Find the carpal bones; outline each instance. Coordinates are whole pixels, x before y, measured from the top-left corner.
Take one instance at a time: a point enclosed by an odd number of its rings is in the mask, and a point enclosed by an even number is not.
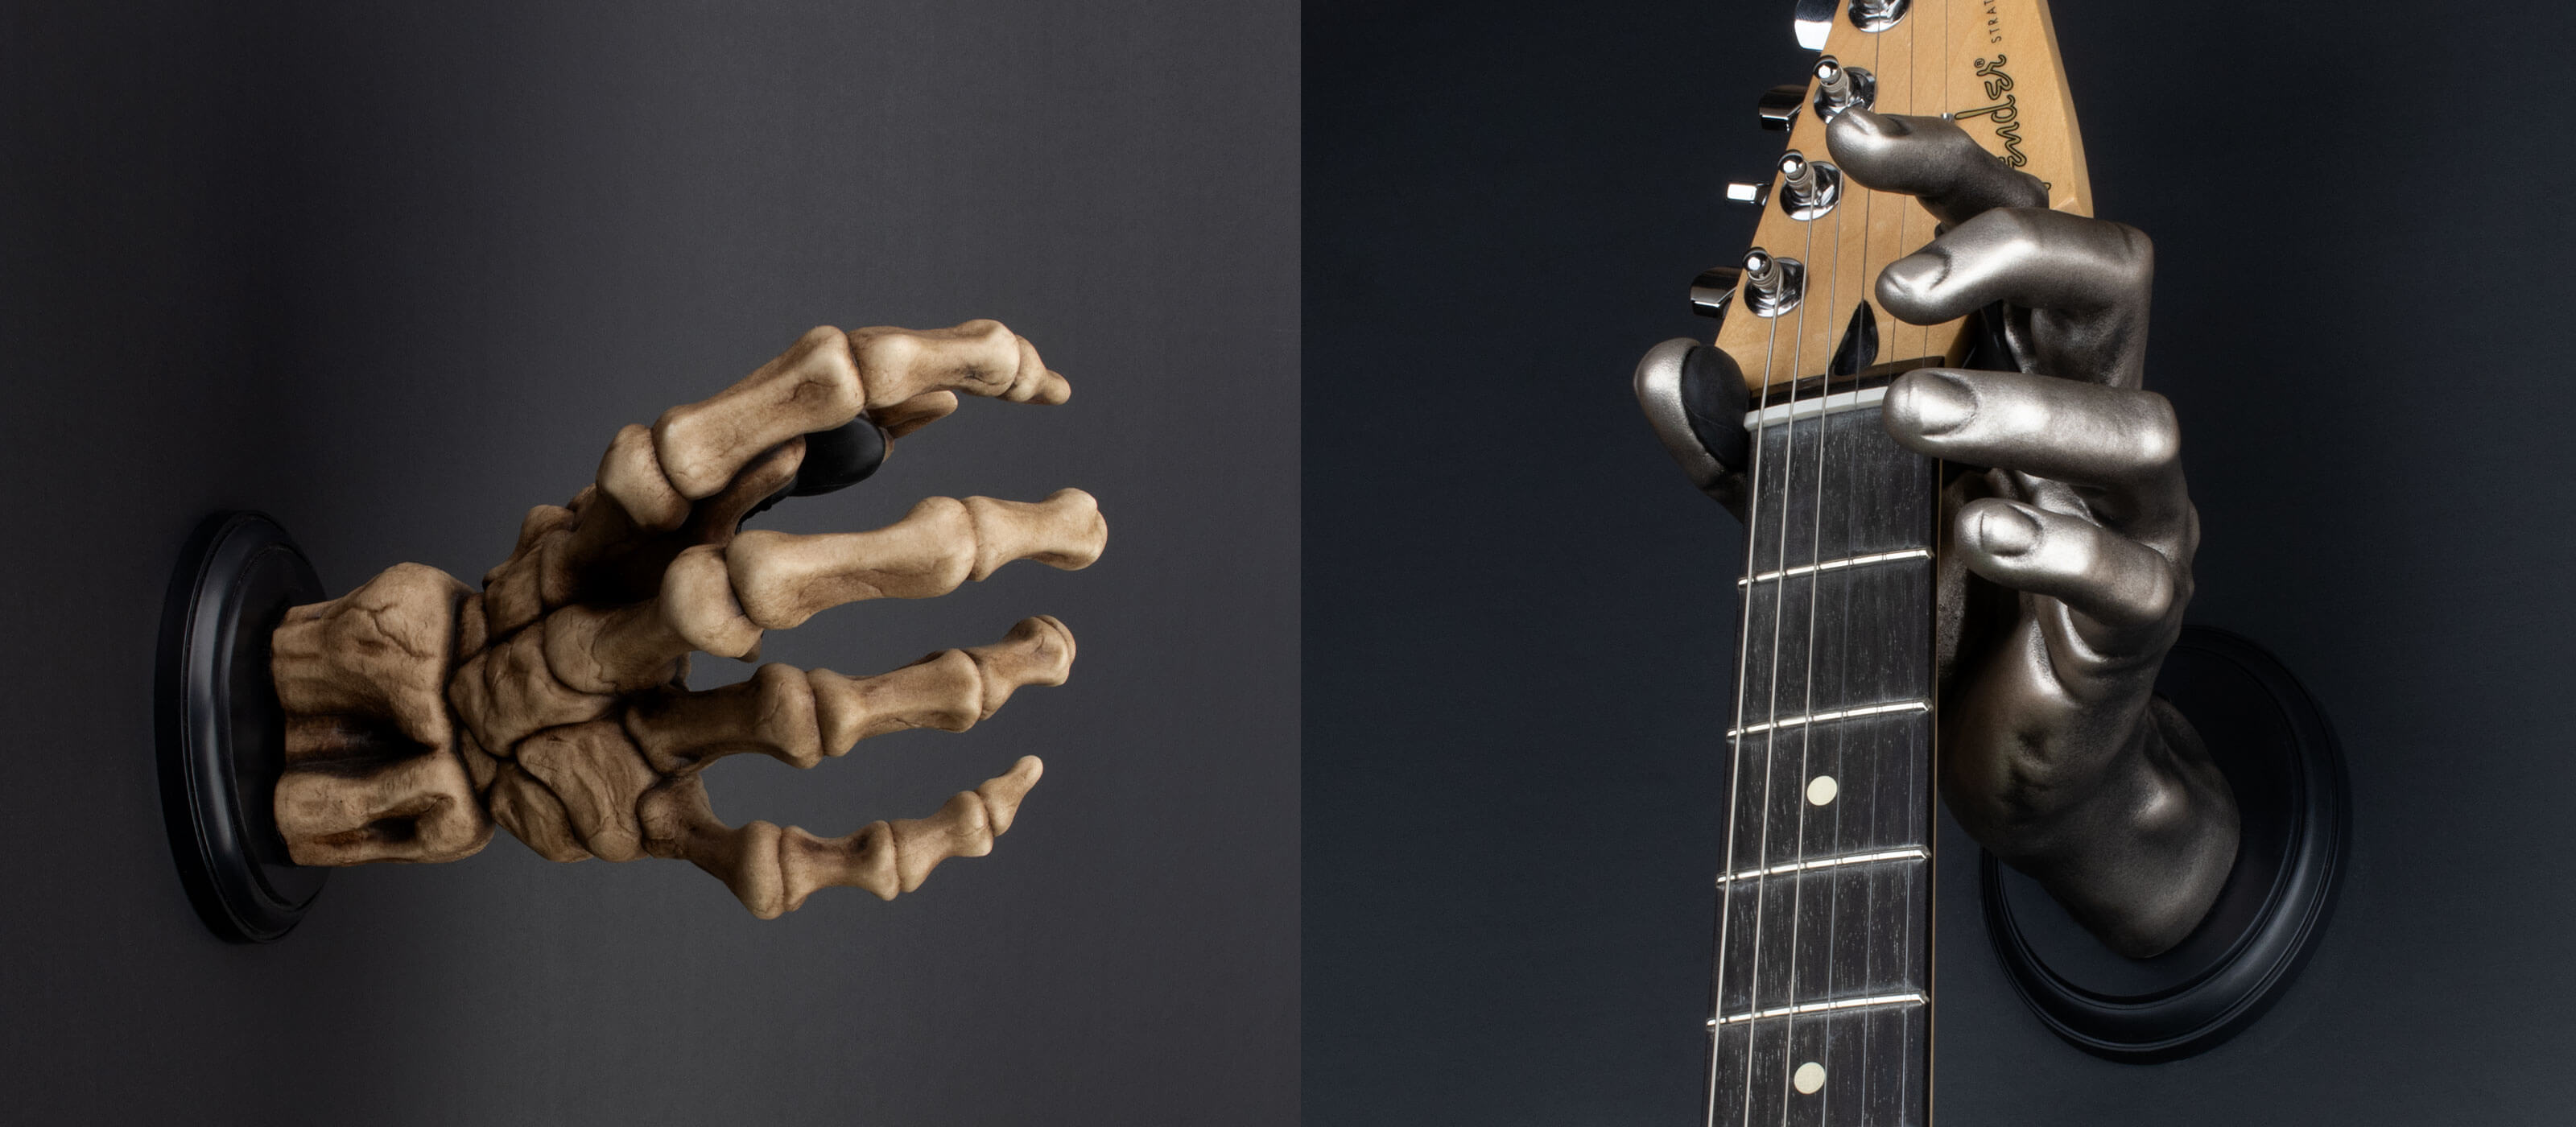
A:
[[[629,425],[612,439],[593,484],[564,505],[531,509],[509,559],[486,574],[479,593],[432,567],[401,563],[337,600],[294,608],[273,634],[272,669],[287,723],[286,770],[273,795],[277,825],[298,865],[454,861],[480,851],[499,825],[550,860],[684,858],[722,879],[756,916],[774,919],[825,885],[859,886],[885,898],[916,888],[941,859],[987,854],[1041,773],[1033,756],[923,818],[878,823],[830,840],[760,820],[730,828],[713,816],[698,772],[721,756],[753,751],[806,768],[871,736],[920,726],[960,731],[993,714],[1019,686],[1062,684],[1075,654],[1074,636],[1054,617],[1028,617],[993,644],[945,651],[864,679],[766,664],[742,684],[698,691],[685,685],[691,651],[754,661],[763,631],[793,627],[828,607],[867,599],[936,597],[1019,558],[1079,570],[1103,551],[1106,525],[1090,495],[1067,488],[1039,502],[930,498],[896,524],[867,533],[810,535],[738,530],[743,517],[794,481],[810,434],[865,418],[895,438],[954,412],[959,392],[1017,402],[1064,403],[1071,390],[1026,341],[990,320],[939,330],[815,328],[782,355],[711,399],[667,410],[653,426]]]

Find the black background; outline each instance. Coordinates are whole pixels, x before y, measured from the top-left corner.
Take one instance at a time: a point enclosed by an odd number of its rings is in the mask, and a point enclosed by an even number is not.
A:
[[[0,8],[0,469],[14,512],[0,546],[1,784],[0,1119],[13,1123],[794,1124],[1288,1124],[1297,1113],[1297,135],[1295,11],[1272,3],[923,3],[88,4]],[[401,560],[475,579],[507,554],[525,508],[570,497],[618,426],[715,392],[820,323],[938,325],[989,315],[1030,336],[1077,390],[1060,409],[977,403],[902,444],[876,480],[758,518],[795,532],[874,528],[925,495],[1096,493],[1114,530],[1102,562],[1078,574],[1022,563],[942,600],[845,607],[767,639],[766,658],[862,674],[997,637],[1024,614],[1058,614],[1081,638],[1071,684],[1023,692],[974,732],[894,734],[803,774],[757,756],[725,761],[709,777],[718,813],[845,833],[879,817],[920,816],[1028,752],[1047,758],[1047,776],[990,858],[952,861],[898,902],[831,889],[780,921],[753,920],[716,880],[677,862],[549,864],[506,836],[460,864],[339,872],[299,931],[264,949],[220,945],[189,912],[163,839],[152,759],[152,656],[165,580],[192,525],[211,508],[266,508],[302,540],[334,594]],[[706,660],[700,685],[745,676],[749,666]]]
[[[1680,1124],[1698,1117],[1721,730],[1729,690],[1739,529],[1683,481],[1636,415],[1626,377],[1656,340],[1707,332],[1681,301],[1691,274],[1742,253],[1752,218],[1719,202],[1723,182],[1765,176],[1782,137],[1755,129],[1754,97],[1805,72],[1786,3],[1522,4],[1316,0],[1307,18],[1307,410],[1306,1109],[1315,1124]],[[2101,211],[2154,235],[2161,262],[2149,385],[2175,401],[2206,535],[2193,618],[2263,642],[2301,677],[2343,735],[2357,801],[2353,862],[2334,923],[2304,976],[2264,1022],[2205,1057],[2150,1068],[2103,1063],[2053,1040],[2008,992],[1974,912],[1945,911],[1939,937],[1938,1112],[1957,1124],[2564,1123],[2571,1066],[2568,845],[2565,650],[2576,613],[2564,516],[2576,502],[2566,271],[2576,94],[2552,78],[2576,13],[2556,6],[2063,1],[2054,6]],[[1943,886],[1972,889],[1974,852],[1954,831],[1945,841]]]

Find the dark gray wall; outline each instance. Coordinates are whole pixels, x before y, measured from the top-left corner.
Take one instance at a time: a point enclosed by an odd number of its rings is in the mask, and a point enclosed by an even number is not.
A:
[[[1644,347],[1705,328],[1679,311],[1687,278],[1742,251],[1751,221],[1716,202],[1722,182],[1760,176],[1781,140],[1753,128],[1754,96],[1803,72],[1785,0],[1571,5],[1315,0],[1307,10],[1309,404],[1307,569],[1306,1106],[1318,1124],[1696,1123],[1724,713],[1739,530],[1684,484],[1635,415],[1625,378]],[[2354,866],[2323,948],[2279,1008],[2239,1040],[2186,1063],[2130,1068],[2085,1057],[2046,1034],[2008,993],[1974,912],[1944,913],[1938,1106],[1956,1124],[2564,1123],[2576,1037],[2563,1017],[2576,977],[2564,949],[2576,902],[2562,873],[2576,773],[2561,714],[2576,599],[2565,516],[2576,504],[2565,264],[2576,247],[2566,208],[2576,91],[2537,77],[2576,31],[2576,10],[2528,1],[2469,6],[2066,0],[2055,5],[2101,209],[2154,235],[2162,263],[2149,383],[2175,401],[2206,532],[2194,618],[2265,642],[2301,676],[2343,734],[2357,803]],[[1944,886],[1973,888],[1972,849],[1950,848]]]
[[[1286,1124],[1297,1114],[1298,114],[1294,7],[1275,3],[913,3],[13,6],[0,21],[0,470],[19,500],[0,552],[0,728],[9,742],[0,954],[0,1072],[13,1122]],[[842,608],[770,641],[770,659],[872,672],[944,646],[990,641],[1025,613],[1057,613],[1082,639],[1073,683],[1024,693],[973,733],[894,735],[809,773],[732,760],[712,774],[720,813],[844,832],[877,817],[915,816],[1032,751],[1050,770],[994,856],[945,865],[921,892],[889,905],[840,889],[777,922],[756,922],[712,879],[678,863],[549,865],[506,837],[463,864],[341,872],[300,931],[271,948],[225,947],[199,928],[173,875],[152,768],[151,663],[164,581],[191,525],[216,507],[265,508],[298,534],[335,592],[406,559],[474,578],[508,551],[520,513],[578,489],[616,427],[719,389],[819,323],[937,325],[992,315],[1034,338],[1078,392],[1058,410],[978,403],[904,445],[876,481],[762,519],[797,532],[875,527],[927,494],[1034,497],[1073,484],[1101,497],[1115,532],[1103,563],[1072,575],[1024,564],[945,600]],[[704,661],[702,684],[747,671]]]

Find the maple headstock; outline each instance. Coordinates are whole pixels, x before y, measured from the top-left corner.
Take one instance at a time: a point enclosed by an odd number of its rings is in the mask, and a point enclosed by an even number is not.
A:
[[[1934,239],[1937,220],[1912,197],[1865,189],[1834,167],[1825,136],[1831,114],[1854,102],[1881,113],[1951,117],[1991,152],[2046,183],[2051,208],[2090,215],[2091,206],[2084,154],[2046,0],[1842,0],[1830,21],[1802,21],[1802,35],[1825,25],[1824,47],[1790,123],[1788,148],[1770,180],[1745,272],[1782,271],[1796,276],[1795,301],[1740,283],[1727,301],[1716,344],[1736,361],[1752,391],[1833,372],[1959,363],[1968,345],[1965,320],[1925,327],[1903,324],[1877,305],[1874,288],[1879,271]],[[1785,97],[1766,100],[1766,115],[1775,119],[1789,109]]]

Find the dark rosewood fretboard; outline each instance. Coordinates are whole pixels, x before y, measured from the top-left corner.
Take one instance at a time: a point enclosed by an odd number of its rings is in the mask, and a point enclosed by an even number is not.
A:
[[[1928,1124],[1932,901],[1934,534],[1938,464],[1898,447],[1883,431],[1874,396],[1838,391],[1823,402],[1846,408],[1819,414],[1817,398],[1771,406],[1758,437],[1738,706],[1732,723],[1728,842],[1721,863],[1709,1092],[1711,1127],[1923,1127]]]

